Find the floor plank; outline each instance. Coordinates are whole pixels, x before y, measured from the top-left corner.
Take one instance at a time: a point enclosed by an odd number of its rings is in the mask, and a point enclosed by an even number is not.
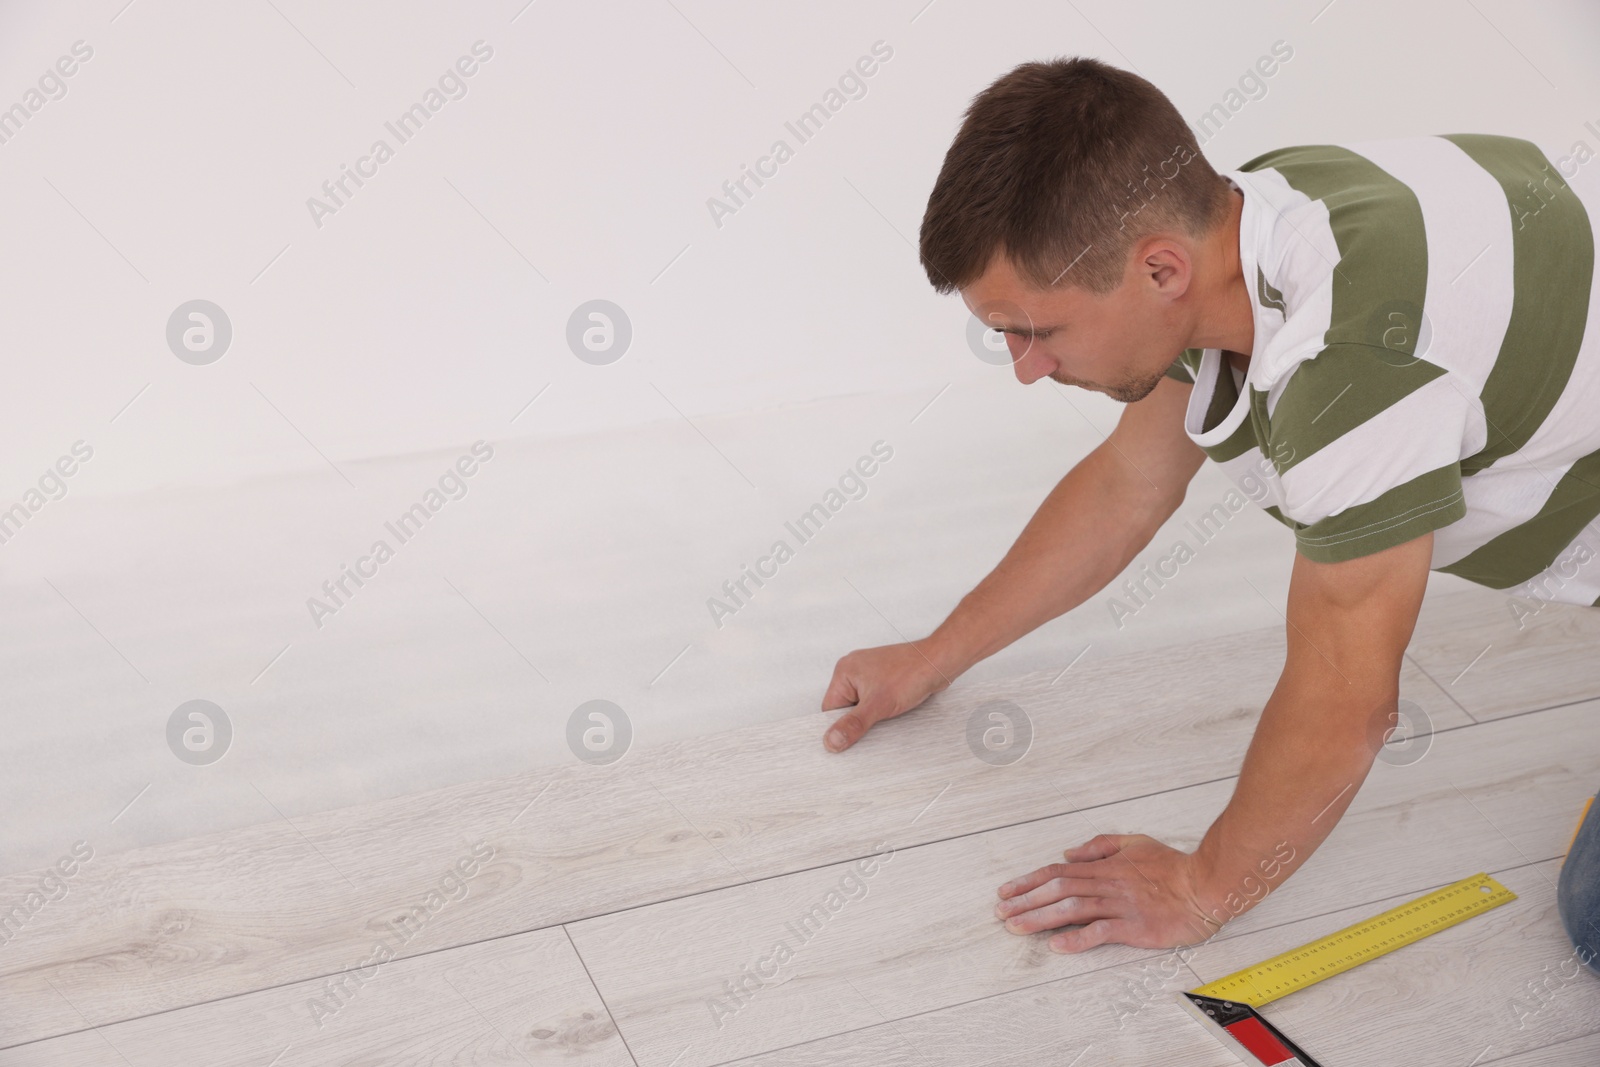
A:
[[[399,927],[398,950],[403,957],[559,923],[565,917],[724,884],[738,877],[641,777],[597,774],[585,767],[469,785],[187,841],[91,859],[69,882],[65,897],[45,903],[0,954],[0,1047],[98,1025],[337,972],[360,958],[375,935]],[[0,878],[0,900],[19,901],[40,883],[37,874]]]
[[[631,1067],[632,1059],[563,930],[556,928],[391,963],[363,953],[347,961],[360,971],[335,990],[326,979],[279,987],[0,1051],[0,1067],[127,1067],[131,1064],[204,1064],[210,1067],[311,1067],[328,1064],[368,1067],[526,1064],[583,1067]]]
[[[582,1067],[621,1067],[629,1063],[615,1030],[594,999],[571,975],[555,944],[534,941],[557,932],[543,932],[398,963],[372,980],[322,1032],[313,1029],[301,1002],[321,990],[320,982],[259,993],[0,1051],[0,1067],[125,1067],[150,1063],[201,1062],[218,1067],[300,1067],[331,1063],[377,1067],[409,1067],[413,1065],[572,1064]],[[886,1021],[744,1061],[745,1067],[998,1067],[1057,1063],[1074,1065],[1183,1062],[1187,1067],[1238,1067],[1236,1061],[1177,1009],[1171,995],[1198,981],[1182,963],[1151,960],[1114,967],[891,1023]],[[855,1000],[871,1003],[878,989],[866,984],[851,991]],[[534,1007],[513,1002],[526,997]]]
[[[1600,1062],[1600,1032],[1586,1031],[1600,1011],[1600,980],[1585,974],[1581,982],[1558,983],[1550,978],[1565,943],[1555,936],[1548,885],[1553,862],[1496,873],[1520,894],[1515,902],[1270,1005],[1264,1014],[1325,1064],[1413,1064],[1424,1067],[1572,1067]],[[1239,1062],[1176,1006],[1175,994],[1200,982],[1185,964],[1186,953],[1172,952],[1155,959],[1121,965],[797,1045],[741,1061],[740,1067],[1032,1067],[1042,1063],[1087,1067],[1180,1063],[1197,1067],[1238,1067]],[[1400,902],[1403,896],[1240,937],[1220,952],[1201,946],[1215,977]],[[1542,1010],[1524,1020],[1508,1007],[1535,985],[1546,990]],[[857,982],[853,991],[859,1000],[872,1001],[876,987]]]
[[[1455,701],[1477,720],[1491,719],[1527,710],[1600,697],[1600,671],[1593,652],[1600,644],[1600,610],[1578,605],[1518,598],[1488,588],[1473,588],[1425,599],[1408,653]]]
[[[1110,945],[1081,956],[1056,955],[1039,938],[1007,935],[991,913],[998,883],[1059,856],[1059,850],[1101,832],[1145,832],[1190,849],[1229,797],[1233,782],[1220,781],[926,845],[899,847],[870,870],[834,865],[571,924],[571,934],[641,1067],[704,1067],[870,1025],[882,1018],[899,1019],[1150,956],[1148,951]],[[1440,733],[1424,758],[1406,766],[1377,765],[1329,841],[1273,897],[1227,926],[1230,936],[1402,892],[1418,893],[1483,869],[1503,869],[1561,853],[1580,803],[1600,774],[1600,732],[1592,728],[1600,701]],[[1069,780],[1077,766],[1064,762],[1058,776]]]
[[[1516,890],[1518,900],[1268,1006],[1263,1013],[1324,1064],[1405,1064],[1429,1067],[1576,1067],[1600,1061],[1600,979],[1586,972],[1571,982],[1560,962],[1569,947],[1559,934],[1549,887],[1556,865],[1551,861],[1495,874]],[[874,1064],[914,1067],[1033,1067],[1066,1063],[1073,1067],[1120,1067],[1124,1064],[1185,1064],[1238,1067],[1238,1061],[1176,1006],[1176,993],[1199,983],[1185,963],[1191,953],[1169,952],[1159,958],[1109,968],[781,1049],[742,1061],[739,1067],[861,1067]],[[1197,948],[1190,961],[1210,980],[1411,898],[1404,895]],[[858,997],[870,1001],[866,986],[857,984]],[[1517,1014],[1522,1005],[1534,1005],[1533,1013]]]
[[[864,1028],[740,1060],[739,1067],[983,1067],[1123,1067],[1130,1064],[1181,1064],[1185,1067],[1240,1067],[1238,1060],[1200,1028],[1177,1005],[1174,996],[1197,981],[1180,962],[1164,958],[1120,965],[898,1020],[884,1020]],[[851,994],[857,1002],[872,1003],[880,992],[876,986],[857,982]]]
[[[1125,798],[1141,768],[1161,767],[1161,789],[1234,775],[1257,717],[1281,670],[1284,636],[1275,628],[947,691],[910,716],[882,725],[846,755],[831,755],[820,747],[824,713],[629,753],[610,767],[580,764],[444,789],[96,858],[83,865],[64,896],[39,908],[0,955],[0,1047],[184,1006],[337,972],[374,929],[423,900],[474,847],[494,850],[463,902],[437,909],[400,951],[414,955],[861,856],[890,835],[907,846]],[[1027,714],[1034,736],[1024,759],[1006,766],[983,761],[969,746],[968,719],[1000,699]],[[1401,693],[1424,708],[1437,730],[1471,721],[1420,669],[1406,665]],[[23,901],[40,883],[38,872],[0,878],[0,901]],[[51,982],[74,998],[78,1012],[64,1004]]]
[[[1497,1056],[1482,1061],[1473,1067],[1575,1067],[1600,1063],[1600,1031],[1581,1037],[1501,1058]]]
[[[1396,1063],[1460,1067],[1559,1044],[1600,1030],[1600,978],[1578,967],[1556,911],[1555,888],[1560,860],[1549,860],[1494,874],[1519,897],[1513,901],[1268,1005],[1262,1014],[1323,1063]],[[1210,981],[1413,899],[1417,894],[1408,893],[1199,947],[1189,961],[1201,978]],[[1548,1063],[1593,1063],[1593,1059],[1569,1058],[1576,1050],[1568,1047]]]
[[[820,732],[832,716],[807,717],[723,740],[716,750],[705,744],[664,746],[651,763],[652,779],[689,822],[715,842],[720,855],[751,879],[866,855],[889,834],[908,844],[936,840],[1129,797],[1131,780],[1159,766],[1163,789],[1235,775],[1257,720],[1283,669],[1284,637],[1280,627],[1122,657],[1089,667],[1040,672],[948,690],[906,716],[880,724],[842,757],[821,750]],[[995,766],[973,755],[968,723],[997,703],[1021,709],[1032,728],[1031,744],[1018,762]],[[1401,696],[1421,708],[1437,731],[1473,721],[1421,670],[1408,662],[1402,670]],[[772,751],[784,753],[782,766],[774,766]]]

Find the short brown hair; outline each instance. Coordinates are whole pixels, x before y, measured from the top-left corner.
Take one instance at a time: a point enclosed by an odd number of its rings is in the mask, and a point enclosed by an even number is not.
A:
[[[1020,64],[972,99],[930,195],[920,232],[920,259],[936,291],[946,294],[976,281],[1001,249],[1025,279],[1042,290],[1068,285],[1102,295],[1121,284],[1131,247],[1150,233],[1176,229],[1198,238],[1220,222],[1229,205],[1229,188],[1201,154],[1193,132],[1167,97],[1148,80],[1086,56]]]

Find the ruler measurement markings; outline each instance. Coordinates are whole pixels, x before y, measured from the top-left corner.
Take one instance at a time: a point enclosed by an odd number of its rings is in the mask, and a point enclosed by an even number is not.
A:
[[[1193,990],[1207,996],[1225,996],[1240,990],[1250,990],[1252,998],[1234,997],[1240,1002],[1258,1006],[1418,940],[1513,899],[1516,895],[1482,872],[1349,927]]]

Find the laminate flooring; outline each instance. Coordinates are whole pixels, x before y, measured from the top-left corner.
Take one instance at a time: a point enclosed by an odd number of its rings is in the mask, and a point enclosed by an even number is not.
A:
[[[1292,879],[1205,944],[1183,953],[1109,946],[1070,956],[1005,931],[991,913],[997,884],[1100,832],[1143,832],[1191,848],[1230,796],[1246,743],[1283,662],[1282,628],[1240,633],[948,690],[839,756],[821,750],[822,713],[638,749],[610,766],[565,765],[129,851],[94,855],[58,881],[39,871],[0,878],[0,909],[21,905],[23,918],[0,948],[0,1065],[570,1064],[699,1067],[716,1064],[1231,1064],[1230,1056],[1178,1008],[1173,995],[1470,874],[1487,870],[1518,893],[1517,901],[1271,1005],[1269,1017],[1326,1064],[1592,1064],[1600,1054],[1600,978],[1575,970],[1554,906],[1556,873],[1585,797],[1600,789],[1600,611],[1554,604],[1519,621],[1501,593],[1472,590],[1427,599],[1401,680],[1416,731],[1405,759],[1379,761],[1332,836]],[[997,706],[1020,725],[1016,760],[978,758],[968,740]],[[793,950],[777,969],[761,963],[781,940]]]

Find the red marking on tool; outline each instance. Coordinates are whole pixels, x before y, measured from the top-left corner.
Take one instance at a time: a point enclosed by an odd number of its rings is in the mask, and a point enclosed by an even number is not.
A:
[[[1272,1067],[1282,1064],[1294,1065],[1301,1062],[1257,1019],[1247,1018],[1225,1027],[1229,1034],[1265,1066]]]

